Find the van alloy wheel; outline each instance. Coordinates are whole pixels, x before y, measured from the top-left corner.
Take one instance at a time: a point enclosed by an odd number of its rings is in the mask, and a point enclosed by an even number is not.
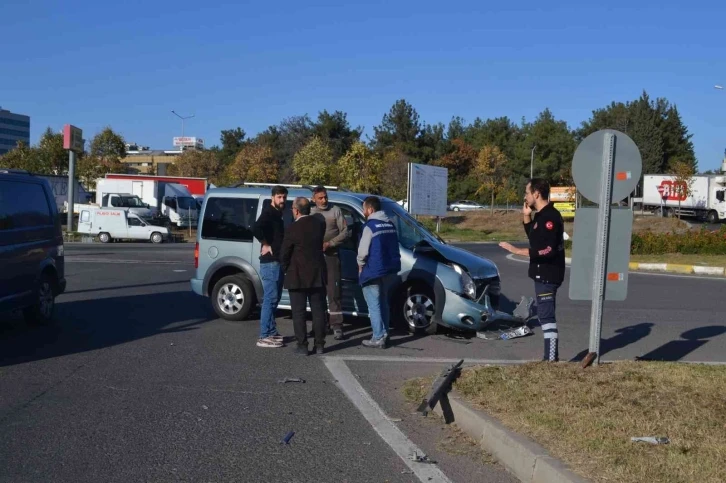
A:
[[[156,232],[153,232],[151,236],[151,241],[154,243],[161,243],[163,239],[162,235],[160,233]]]
[[[103,243],[108,243],[110,240],[110,235],[107,233],[100,233],[99,236],[99,241],[101,241]]]
[[[235,321],[241,321],[247,318],[256,302],[255,292],[251,282],[243,274],[236,274],[223,277],[216,282],[210,294],[212,305],[218,316],[226,320]]]
[[[218,291],[217,301],[220,308],[225,314],[234,315],[238,313],[242,308],[244,304],[244,294],[241,288],[236,283],[228,282]]]
[[[44,320],[48,320],[52,317],[54,306],[54,298],[53,289],[48,279],[42,281],[39,290],[38,311]]]

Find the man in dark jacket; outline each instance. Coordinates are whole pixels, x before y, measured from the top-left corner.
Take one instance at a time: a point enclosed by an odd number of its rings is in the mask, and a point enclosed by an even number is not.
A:
[[[255,223],[254,236],[261,243],[260,262],[260,272],[263,288],[263,298],[261,306],[260,327],[260,337],[257,343],[257,347],[270,348],[277,348],[282,347],[282,338],[277,329],[275,315],[283,287],[284,275],[280,262],[280,256],[284,233],[284,226],[282,214],[287,198],[288,190],[282,186],[273,186],[271,193],[271,200],[270,205],[265,207]]]
[[[504,241],[499,245],[514,254],[530,257],[528,276],[534,280],[538,315],[544,338],[544,360],[553,362],[559,360],[558,347],[558,332],[555,313],[557,291],[564,280],[565,270],[564,222],[560,213],[549,200],[549,184],[542,179],[534,178],[527,185],[525,191],[525,202],[522,210],[524,230],[529,239],[530,248],[517,248]],[[537,213],[532,216],[533,208]]]
[[[326,281],[327,277],[325,256],[323,250],[323,241],[325,233],[325,222],[317,217],[310,216],[311,207],[309,200],[303,197],[297,197],[293,203],[292,209],[295,222],[289,226],[282,245],[281,256],[282,268],[285,274],[285,287],[289,291],[294,330],[297,341],[296,353],[308,355],[308,346],[306,324],[306,307],[308,300],[312,311],[315,350],[318,355],[323,353],[325,342]]]
[[[370,196],[363,201],[363,212],[367,219],[363,229],[358,251],[359,279],[368,309],[373,335],[371,339],[361,341],[364,346],[376,348],[386,348],[389,335],[390,308],[388,303],[392,286],[398,273],[401,269],[400,249],[396,227],[382,210],[380,199],[374,196]]]

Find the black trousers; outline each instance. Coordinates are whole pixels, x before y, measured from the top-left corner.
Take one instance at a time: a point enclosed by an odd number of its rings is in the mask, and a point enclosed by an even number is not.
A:
[[[316,346],[324,346],[325,342],[326,302],[326,291],[325,287],[296,290],[289,290],[294,331],[298,345],[307,345],[306,306],[309,301],[312,314],[313,328]]]
[[[334,329],[342,329],[343,317],[341,299],[341,263],[337,251],[330,255],[325,255],[327,274],[327,299],[329,314],[329,325]]]

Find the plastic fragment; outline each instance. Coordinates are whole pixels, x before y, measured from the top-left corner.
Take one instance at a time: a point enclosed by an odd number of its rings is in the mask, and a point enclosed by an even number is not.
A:
[[[666,437],[631,437],[631,442],[644,442],[652,444],[669,444],[670,440]]]
[[[294,431],[291,431],[287,433],[287,434],[283,439],[281,442],[281,444],[289,444],[290,440],[291,440],[295,433]]]

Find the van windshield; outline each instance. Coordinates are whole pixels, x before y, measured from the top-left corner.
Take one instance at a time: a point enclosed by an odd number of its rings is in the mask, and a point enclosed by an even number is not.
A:
[[[411,249],[422,241],[434,243],[444,243],[441,239],[429,231],[397,203],[388,201],[383,201],[382,206],[383,210],[389,218],[391,222],[395,224],[398,232],[399,242],[404,248]]]
[[[176,198],[178,209],[197,209],[197,203],[195,199],[191,197],[178,197]]]

